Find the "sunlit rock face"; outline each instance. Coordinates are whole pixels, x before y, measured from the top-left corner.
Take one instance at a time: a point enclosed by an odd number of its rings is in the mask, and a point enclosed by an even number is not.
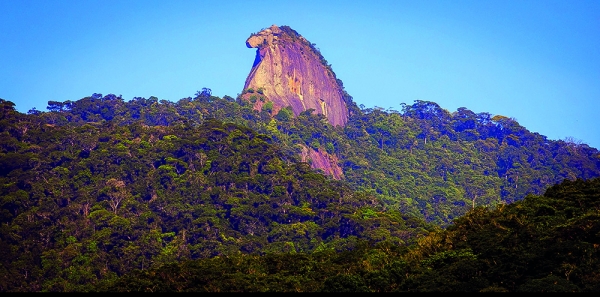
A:
[[[343,98],[343,89],[337,81],[334,73],[315,47],[297,32],[286,26],[278,27],[274,25],[252,35],[246,40],[246,45],[251,48],[257,48],[257,54],[252,68],[245,82],[243,98],[249,99],[247,90],[258,91],[264,96],[263,100],[253,100],[255,108],[260,109],[264,103],[269,101],[273,102],[273,114],[275,114],[282,108],[290,106],[296,116],[302,112],[311,109],[316,113],[324,115],[332,125],[345,125],[348,120],[348,110]]]
[[[305,146],[301,145],[301,161],[310,163],[312,168],[321,169],[323,173],[330,176],[334,179],[339,180],[343,178],[343,171],[338,164],[338,160],[336,154],[329,154],[325,151],[321,149],[316,150]]]

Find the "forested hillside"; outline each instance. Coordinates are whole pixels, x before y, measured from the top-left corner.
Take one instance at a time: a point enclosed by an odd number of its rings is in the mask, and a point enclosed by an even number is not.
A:
[[[586,191],[584,181],[600,177],[600,153],[585,144],[551,140],[529,131],[508,117],[485,113],[475,114],[464,107],[452,113],[432,102],[420,101],[401,107],[401,111],[359,107],[346,95],[351,117],[345,126],[331,126],[323,116],[306,111],[295,117],[286,107],[274,114],[267,103],[257,112],[251,103],[240,99],[214,97],[206,88],[192,97],[172,102],[153,97],[124,100],[119,96],[96,94],[76,101],[48,102],[48,112],[32,110],[25,114],[17,112],[12,102],[0,99],[0,291],[80,291],[131,288],[130,274],[144,281],[159,281],[171,290],[185,290],[160,277],[189,269],[208,269],[224,275],[243,273],[246,280],[207,285],[206,290],[319,290],[357,286],[362,290],[461,290],[460,284],[468,281],[470,290],[493,288],[517,290],[527,286],[526,280],[548,282],[551,272],[582,290],[594,290],[595,273],[581,276],[597,267],[594,231],[597,226],[597,179]],[[505,213],[528,205],[527,194],[541,195],[548,188],[565,180],[578,181],[564,203],[531,206],[531,214]],[[301,162],[301,155],[306,147],[331,157],[344,172],[339,181],[311,169],[310,163]],[[304,280],[278,272],[269,261],[306,264],[302,261],[317,261],[313,275],[306,271]],[[530,270],[497,264],[523,265],[553,252],[567,253],[563,262],[552,264],[522,279]],[[472,233],[457,235],[468,227],[489,224],[499,233],[479,242],[468,241]],[[462,280],[451,279],[435,266],[455,262],[465,266],[443,266],[466,271]],[[287,280],[289,288],[262,286],[254,281],[279,282],[260,278],[274,273]],[[399,275],[407,275],[403,269],[417,269],[409,280],[391,278],[391,265],[398,256]],[[582,238],[551,233],[581,222]],[[493,239],[505,238],[507,257],[485,250],[502,248]],[[563,251],[560,246],[543,246],[568,239],[574,243]],[[263,101],[259,90],[246,90],[244,96]],[[382,283],[377,285],[365,275],[381,272]],[[366,262],[358,259],[372,253],[381,254],[381,262],[372,257]],[[530,240],[535,252],[523,253],[525,241]],[[233,271],[229,261],[250,267]],[[497,214],[507,214],[506,222],[491,220]],[[581,253],[581,258],[569,258],[573,248]],[[473,277],[482,277],[480,285],[471,284]],[[474,218],[480,220],[476,225],[464,223]],[[572,210],[562,204],[575,203]],[[538,215],[547,221],[537,224]],[[571,200],[583,195],[587,200]]]
[[[183,118],[171,119],[169,126],[148,126],[138,121],[130,124],[108,121],[79,125],[50,123],[41,116],[17,114],[10,102],[2,101],[0,124],[2,135],[0,211],[0,290],[17,290],[88,291],[100,281],[109,281],[134,269],[145,269],[183,260],[244,253],[255,254],[353,249],[359,239],[406,245],[433,228],[421,219],[408,216],[388,207],[371,194],[353,190],[341,181],[331,180],[311,170],[310,166],[282,153],[269,137],[242,126],[211,119],[195,126]]]
[[[254,110],[252,102],[229,97],[221,98],[210,95],[210,89],[205,88],[194,97],[172,102],[155,98],[138,98],[128,101],[111,94],[103,97],[99,94],[72,102],[49,102],[49,112],[31,111],[45,122],[56,125],[79,125],[109,121],[118,125],[140,122],[149,126],[167,126],[184,119],[197,126],[209,117],[245,126],[272,138],[282,151],[290,156],[300,156],[304,146],[333,157],[333,166],[340,166],[344,180],[355,190],[367,191],[382,200],[385,204],[442,226],[449,224],[452,220],[478,205],[495,205],[501,202],[509,203],[522,199],[528,194],[542,194],[546,188],[567,179],[587,179],[600,176],[600,151],[585,144],[561,140],[550,140],[519,125],[517,121],[506,116],[472,112],[465,107],[451,113],[433,102],[417,101],[413,105],[399,104],[400,110],[358,107],[347,93],[344,97],[350,110],[350,121],[343,127],[330,125],[323,116],[306,111],[295,118],[290,109],[283,109],[274,115],[268,104],[264,104],[261,111]],[[260,91],[249,89],[242,94],[252,100],[266,100]]]
[[[600,292],[600,178],[587,181],[566,181],[550,188],[541,196],[530,195],[523,200],[496,208],[477,207],[455,221],[449,229],[433,232],[419,240],[417,244],[407,247],[384,243],[372,246],[363,241],[353,250],[340,253],[321,251],[310,254],[271,254],[263,256],[243,255],[186,261],[144,271],[138,270],[98,289],[105,291],[193,291],[202,292],[245,291],[312,292]]]

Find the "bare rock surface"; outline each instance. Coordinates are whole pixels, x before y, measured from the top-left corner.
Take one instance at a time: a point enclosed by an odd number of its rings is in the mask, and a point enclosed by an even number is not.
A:
[[[302,151],[301,156],[302,161],[310,163],[312,168],[317,168],[322,170],[326,174],[337,180],[343,178],[343,172],[342,168],[338,164],[338,159],[334,154],[330,154],[325,151],[321,149],[316,150],[305,146],[301,146]]]
[[[320,53],[313,45],[291,28],[285,26],[279,27],[274,25],[252,35],[246,40],[246,45],[251,48],[257,48],[257,54],[252,68],[246,80],[244,87],[243,98],[249,99],[247,90],[256,91],[260,90],[266,101],[273,101],[273,114],[275,114],[282,108],[290,106],[295,115],[313,108],[315,113],[323,114],[333,126],[344,126],[348,120],[348,109],[343,98],[343,88],[337,81],[335,75]],[[254,102],[257,109],[261,107],[263,102]]]

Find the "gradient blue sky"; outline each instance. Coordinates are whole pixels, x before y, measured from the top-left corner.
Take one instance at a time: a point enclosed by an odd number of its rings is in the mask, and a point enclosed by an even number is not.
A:
[[[214,95],[236,97],[241,91],[254,59],[255,49],[246,48],[245,41],[249,35],[273,24],[290,26],[318,47],[357,104],[401,110],[400,103],[412,104],[416,100],[434,101],[452,113],[463,106],[475,112],[487,112],[515,118],[522,126],[555,140],[571,137],[600,149],[600,0],[532,0],[358,1],[262,1],[40,0],[0,0],[0,98],[13,101],[21,113],[34,107],[45,112],[48,101],[77,100],[95,93],[122,95],[125,100],[152,96],[172,101],[191,96],[204,87],[211,88]]]

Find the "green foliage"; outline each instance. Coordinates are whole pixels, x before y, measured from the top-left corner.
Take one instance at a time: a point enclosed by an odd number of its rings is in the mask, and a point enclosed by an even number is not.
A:
[[[349,217],[355,210],[367,206],[382,212],[384,205],[371,196],[362,196],[343,183],[339,183],[318,174],[278,148],[272,138],[243,126],[211,119],[195,124],[182,120],[176,121],[167,126],[159,125],[150,126],[140,122],[118,123],[113,120],[97,124],[41,125],[36,123],[45,115],[22,115],[10,112],[10,120],[3,123],[3,130],[19,122],[28,127],[26,134],[14,139],[17,156],[25,156],[24,162],[27,166],[7,168],[0,178],[0,199],[2,206],[0,235],[2,252],[0,286],[1,291],[89,291],[135,270],[153,269],[187,260],[244,254],[289,253],[310,252],[318,248],[344,247],[347,237],[366,238],[371,229],[354,229],[347,227],[361,223],[361,219]],[[401,217],[390,217],[388,224],[397,226],[390,234],[407,234],[411,237],[425,233],[424,229],[409,230]],[[277,121],[272,119],[271,132],[277,131]],[[175,117],[163,113],[164,118]]]
[[[286,122],[291,120],[292,119],[294,114],[293,113],[293,112],[290,106],[280,109],[276,116],[276,119],[280,121]]]
[[[262,107],[262,110],[268,112],[268,113],[272,113],[273,109],[273,102],[271,101],[266,102]]]
[[[496,208],[476,208],[459,219],[449,229],[433,231],[408,248],[386,242],[373,245],[363,240],[356,241],[353,249],[340,252],[322,248],[311,253],[281,252],[262,255],[240,255],[185,261],[144,271],[137,270],[120,278],[106,287],[98,287],[104,291],[143,291],[153,287],[161,291],[225,292],[233,291],[248,292],[504,292],[598,292],[598,273],[600,266],[597,235],[600,230],[600,218],[597,214],[600,195],[600,178],[589,181],[566,182],[552,187],[542,196],[529,196],[523,200]],[[554,205],[565,206],[549,216],[546,210]],[[362,213],[371,213],[367,207]],[[582,220],[586,221],[585,227],[581,225]]]
[[[95,94],[77,101],[49,102],[50,112],[17,113],[12,102],[0,99],[0,281],[0,291],[59,291],[132,290],[257,291],[323,291],[327,290],[384,291],[518,291],[537,290],[598,291],[598,184],[600,152],[584,144],[549,140],[520,126],[514,119],[475,113],[463,108],[452,114],[432,102],[418,101],[400,111],[351,107],[351,119],[345,127],[331,127],[323,116],[306,111],[295,117],[290,107],[281,109],[276,116],[254,110],[246,101],[207,95],[171,102],[154,98],[135,98],[127,103],[117,96]],[[342,166],[344,179],[337,181],[313,171],[308,164],[299,162],[300,145],[324,148]],[[448,230],[433,228],[432,223]]]

